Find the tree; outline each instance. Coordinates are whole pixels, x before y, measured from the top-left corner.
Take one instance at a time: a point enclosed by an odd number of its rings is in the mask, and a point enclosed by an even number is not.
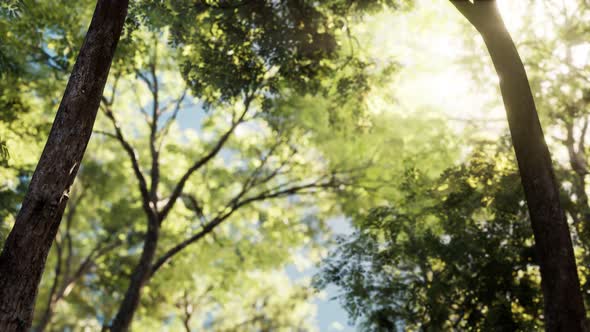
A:
[[[280,324],[286,330],[299,326],[311,326],[312,311],[308,302],[310,294],[308,285],[292,285],[281,269],[290,259],[290,251],[309,241],[316,232],[313,228],[317,221],[298,219],[310,202],[307,198],[305,203],[266,202],[264,206],[242,209],[230,219],[231,224],[222,225],[202,240],[185,249],[155,275],[144,288],[140,307],[135,315],[133,328],[141,330],[181,329],[188,311],[190,326],[218,330],[230,330],[235,325],[242,324],[235,330],[247,330],[262,322]],[[124,151],[117,151],[117,140],[99,137],[90,144],[87,158],[77,178],[70,204],[64,218],[64,226],[71,226],[60,230],[45,272],[36,313],[36,331],[40,331],[51,302],[51,319],[45,330],[84,329],[99,330],[103,319],[109,321],[118,309],[144,239],[145,219],[130,166],[120,167],[125,158]],[[166,249],[200,228],[199,215],[187,207],[192,207],[190,200],[186,197],[171,214],[171,221],[163,225],[160,241],[162,249]],[[207,187],[215,191],[212,198],[200,194],[199,204],[206,214],[219,198],[221,188],[214,189],[216,183],[227,183],[232,170],[218,163],[208,165],[206,183],[189,183],[191,192],[200,192]],[[177,139],[179,135],[172,132],[166,141],[167,153],[162,156],[163,180],[179,165],[191,160],[183,156],[194,148]],[[119,118],[126,124],[132,122],[133,116],[124,121],[126,112],[119,108]],[[253,222],[259,213],[264,220],[259,227]],[[145,147],[137,151],[142,155],[149,153]],[[139,147],[146,137],[135,141]],[[179,129],[173,124],[172,131]]]
[[[583,44],[581,33],[588,26],[583,17],[590,9],[587,3],[579,0],[567,5],[557,2],[543,3],[544,15],[534,19],[529,17],[527,24],[537,24],[539,19],[546,21],[546,25],[558,33],[554,36],[538,36],[535,32],[525,28],[521,29],[521,48],[528,59],[527,67],[544,124],[550,130],[560,132],[554,136],[553,147],[567,154],[567,163],[558,166],[557,171],[564,184],[571,186],[562,197],[565,202],[564,208],[572,220],[575,232],[574,244],[588,246],[587,224],[590,219],[586,185],[587,165],[587,137],[588,115],[585,109],[588,102],[588,83],[585,77],[588,69],[585,59],[580,60],[576,50]],[[550,52],[551,47],[559,47],[564,52]],[[560,13],[564,20],[558,20],[554,13]]]
[[[584,52],[585,42],[582,36],[587,24],[583,18],[589,9],[584,1],[574,2],[547,1],[540,3],[516,3],[507,5],[516,17],[523,15],[524,19],[512,22],[520,52],[526,60],[525,64],[529,75],[543,124],[550,134],[549,142],[554,153],[561,155],[556,164],[556,171],[560,180],[560,198],[567,213],[580,277],[586,302],[588,282],[586,269],[588,240],[585,214],[588,208],[587,198],[586,178],[587,134],[586,129],[585,92],[587,85],[585,74],[588,69],[588,62]],[[495,83],[487,62],[475,48],[482,45],[478,40],[471,44],[472,38],[468,38],[468,47],[474,50],[457,66],[468,66],[476,78],[474,91]],[[409,258],[417,251],[440,258],[440,246],[430,254],[430,249],[419,250],[409,246],[403,254],[397,245],[399,255],[413,263],[407,265],[394,263],[392,269],[383,267],[391,262],[372,253],[356,253],[363,263],[371,264],[370,259],[363,258],[362,254],[374,257],[373,263],[383,269],[383,277],[391,278],[387,273],[397,269],[411,272],[413,267],[419,267],[418,258]],[[365,278],[366,288],[346,289],[343,296],[356,296],[358,306],[361,300],[357,295],[364,290],[376,292],[365,299],[373,305],[381,288],[386,289],[379,278],[373,279],[374,283]],[[402,215],[398,223],[409,216],[402,201],[391,198],[391,219],[395,215]],[[535,309],[527,304],[522,308],[526,314],[538,319],[534,330],[541,329],[543,317],[536,304]],[[404,296],[410,296],[414,293],[426,292],[424,284],[415,284],[413,288],[401,286],[395,290]],[[498,282],[488,283],[487,289],[491,292],[501,291],[505,278],[503,273],[496,273]],[[379,222],[360,221],[359,233],[378,230]],[[364,270],[345,269],[356,265],[351,263],[340,269],[340,282],[345,283],[344,278],[353,279],[352,271]],[[488,228],[482,232],[491,239],[509,236]],[[386,250],[390,242],[384,242],[382,237],[372,242],[381,251]],[[453,289],[454,280],[442,278],[438,287]],[[454,302],[453,298],[443,298],[436,307],[451,307]],[[489,246],[482,255],[494,260],[495,246]],[[426,237],[410,226],[403,231],[417,233],[418,240],[426,242]],[[371,315],[373,307],[357,307],[359,314]],[[523,237],[522,248],[514,251],[532,250],[530,240],[526,243]],[[513,223],[523,228],[528,219],[520,218]],[[426,324],[427,320],[413,317],[414,324]],[[472,202],[464,199],[463,205],[455,202],[465,210]],[[384,303],[395,306],[382,292]],[[485,130],[485,124],[478,121],[478,131]],[[429,201],[433,196],[413,199],[419,201]],[[520,312],[521,308],[514,306],[512,310],[513,314]],[[416,218],[410,217],[407,221],[416,225]],[[510,283],[517,284],[520,278],[515,276]],[[522,323],[521,319],[514,315],[511,320]],[[518,202],[522,199],[514,196],[510,200]],[[478,243],[474,247],[485,247],[485,243]],[[474,266],[484,265],[484,258]],[[537,271],[534,260],[530,267]],[[364,248],[358,240],[356,248]],[[470,288],[479,293],[475,284]],[[369,230],[364,224],[375,226]],[[537,14],[532,16],[528,15],[532,10]],[[513,241],[512,237],[500,241]],[[535,284],[541,279],[534,277]],[[483,270],[477,275],[486,275]],[[489,94],[495,97],[495,90]],[[487,204],[480,207],[487,210]],[[345,250],[352,251],[352,245]],[[536,284],[534,291],[540,290]],[[537,295],[535,301],[542,300]],[[479,183],[484,184],[483,178]],[[382,255],[390,258],[389,254]],[[495,198],[488,201],[495,202]],[[418,162],[415,167],[421,166]],[[393,257],[395,252],[391,249]]]
[[[277,114],[272,114],[273,105],[283,91],[314,92],[321,88],[318,83],[320,77],[334,71],[340,61],[335,33],[325,28],[343,19],[331,13],[354,7],[346,1],[329,3],[324,7],[310,2],[291,1],[279,2],[266,1],[231,4],[212,4],[190,1],[166,3],[148,3],[146,7],[153,12],[145,15],[152,26],[170,26],[171,44],[186,51],[178,53],[182,73],[194,96],[202,100],[205,107],[231,111],[231,120],[229,127],[209,149],[189,167],[174,185],[164,203],[160,202],[159,137],[161,109],[156,70],[158,56],[152,55],[150,69],[137,71],[137,75],[148,87],[153,97],[152,109],[147,115],[150,126],[150,184],[148,185],[132,146],[121,130],[111,104],[114,96],[104,99],[105,114],[112,122],[114,131],[106,135],[117,138],[129,156],[140,188],[143,206],[149,221],[143,250],[118,313],[112,322],[111,331],[127,330],[139,303],[141,290],[155,272],[172,257],[191,244],[198,241],[242,207],[255,202],[339,186],[341,182],[335,173],[316,174],[310,181],[294,181],[272,187],[271,183],[287,175],[282,173],[284,165],[272,170],[267,170],[266,160],[282,150],[281,144],[293,144],[289,141],[278,143],[260,156],[260,170],[255,169],[243,183],[242,187],[220,212],[205,223],[202,231],[174,246],[160,257],[156,258],[160,228],[180,198],[189,179],[220,153],[238,126],[248,122],[251,116],[269,119],[267,124],[280,135],[285,134],[284,122],[275,122]],[[254,194],[261,186],[267,189]],[[182,97],[176,100],[182,103]]]
[[[139,45],[135,54],[136,64],[128,63],[122,67],[132,74],[117,73],[100,106],[111,129],[97,131],[108,139],[115,139],[125,153],[138,186],[139,202],[145,215],[147,231],[143,234],[141,255],[129,278],[125,280],[127,289],[110,328],[116,331],[128,329],[140,302],[142,289],[152,280],[154,276],[176,256],[205,238],[226,222],[252,210],[258,204],[265,205],[284,197],[302,197],[342,185],[341,174],[327,170],[320,164],[314,167],[306,162],[306,147],[293,140],[301,134],[287,124],[271,126],[265,116],[262,100],[268,93],[268,84],[274,80],[272,71],[253,76],[250,84],[240,88],[240,94],[216,102],[208,101],[212,116],[202,129],[218,137],[211,141],[193,141],[197,151],[188,148],[173,141],[168,143],[178,130],[176,120],[179,114],[186,114],[187,99],[193,100],[186,88],[171,94],[169,81],[162,79],[176,70],[173,59],[174,52],[167,49],[165,40],[156,33],[148,34],[142,30],[137,30]],[[120,120],[129,99],[121,96],[122,92],[131,96],[144,88],[150,98],[145,105],[139,96],[135,112],[146,119],[147,131],[143,141],[127,134],[129,124],[125,125]],[[171,239],[167,237],[170,216],[175,216],[180,202],[192,211],[201,227],[189,226],[189,235],[178,236]],[[220,156],[228,162],[236,153],[243,161],[220,168],[215,163]],[[236,130],[250,131],[255,128],[257,133],[250,140],[234,138]],[[178,161],[184,158],[176,149],[184,152],[187,169],[179,174]],[[171,154],[177,160],[175,168],[161,160]],[[211,180],[223,186],[201,187],[193,183],[195,178],[207,186]],[[137,77],[142,84],[126,90],[132,77]],[[135,122],[135,132],[142,132],[146,129]],[[142,145],[150,152],[146,155],[138,154]],[[225,114],[231,114],[230,122],[226,124]],[[162,251],[161,244],[167,245],[168,249]]]
[[[531,219],[541,271],[544,298],[546,329],[550,331],[584,331],[586,327],[585,312],[571,239],[564,211],[559,200],[559,192],[549,152],[543,134],[525,69],[511,37],[504,25],[495,1],[450,1],[459,10],[480,33],[488,49],[500,80],[500,85],[509,125]]]
[[[49,261],[53,269],[46,271],[37,314],[37,327],[41,330],[45,316],[53,316],[53,328],[96,327],[96,318],[100,317],[106,325],[117,312],[129,283],[144,241],[147,225],[141,190],[136,190],[138,181],[135,165],[150,179],[152,145],[162,152],[158,158],[159,177],[158,206],[162,207],[187,168],[215,148],[228,129],[227,113],[242,111],[240,103],[216,106],[207,112],[193,108],[196,101],[184,87],[169,83],[181,81],[173,60],[174,51],[168,48],[164,36],[137,30],[137,51],[130,56],[136,69],[128,72],[114,69],[113,85],[109,84],[102,109],[106,116],[100,118],[89,152],[90,159],[83,166],[71,200],[75,203],[66,213],[71,228],[61,229]],[[313,202],[313,198],[325,191],[321,184],[339,185],[316,154],[308,151],[306,135],[286,127],[269,127],[260,108],[250,108],[244,120],[225,141],[216,158],[211,158],[187,180],[174,208],[170,210],[158,233],[159,260],[143,286],[141,299],[139,328],[154,328],[170,315],[181,311],[166,304],[181,300],[182,291],[195,288],[194,284],[215,286],[214,297],[224,296],[225,300],[212,301],[215,306],[231,302],[229,298],[236,287],[257,288],[263,277],[247,279],[245,274],[281,268],[291,257],[291,251],[299,246],[312,247],[316,235],[321,229],[321,221],[309,208],[319,209],[322,204]],[[158,98],[159,121],[155,134],[157,141],[151,145],[154,98]],[[122,240],[122,244],[98,257],[94,248],[101,248],[114,240]],[[208,305],[195,310],[194,318],[211,313],[229,315]],[[135,153],[133,159],[116,134],[117,130]],[[244,314],[227,321],[237,323],[248,318],[249,309]],[[296,312],[280,309],[285,312],[272,320],[281,320]],[[194,128],[184,128],[188,118],[194,120]],[[305,300],[297,297],[298,307]],[[269,298],[273,303],[281,300]],[[112,118],[107,115],[112,109]]]
[[[243,282],[231,286],[233,292],[221,301],[213,295],[213,284],[203,286],[201,291],[192,290],[181,293],[176,303],[178,307],[182,309],[182,324],[187,332],[191,332],[194,325],[206,330],[223,332],[238,331],[310,331],[314,330],[309,318],[313,315],[313,307],[307,303],[313,296],[312,291],[307,285],[298,285],[290,286],[291,282],[287,278],[276,270],[273,274],[252,272],[241,277]]]
[[[339,297],[353,320],[359,320],[366,331],[422,330],[429,331],[452,330],[537,331],[543,326],[538,257],[535,253],[522,188],[507,145],[497,149],[489,144],[480,147],[464,164],[447,169],[438,179],[432,179],[414,168],[409,168],[404,177],[405,186],[404,197],[377,208],[357,220],[359,228],[352,236],[340,238],[336,249],[326,260],[316,282],[318,286],[335,285],[343,291]]]
[[[33,6],[25,5],[25,1],[9,1],[0,3],[0,32],[3,41],[0,52],[6,57],[4,63],[0,65],[0,107],[2,111],[0,115],[0,140],[5,149],[0,166],[1,195],[2,199],[0,217],[3,221],[0,231],[2,235],[0,242],[3,246],[6,235],[13,226],[15,215],[19,208],[42,149],[42,145],[49,132],[59,97],[58,92],[65,84],[71,61],[64,61],[58,56],[48,58],[46,53],[67,54],[71,44],[82,40],[81,25],[88,22],[74,21],[73,16],[88,15],[78,7],[87,8],[86,3],[80,2],[69,11],[70,19],[54,4],[47,2],[38,2]],[[55,13],[48,17],[47,12]]]
[[[7,0],[0,3],[0,16],[10,22],[13,22],[19,16],[22,9],[23,3],[17,0]],[[16,70],[18,66],[17,61],[11,51],[6,49],[6,45],[0,48],[0,75],[4,76],[3,75],[7,72],[11,72]]]
[[[309,291],[286,280],[283,269],[300,253],[311,260],[325,241],[325,217],[341,213],[353,220],[359,231],[344,241],[327,274],[344,290],[346,304],[371,329],[417,328],[430,329],[538,329],[543,325],[541,287],[525,203],[514,167],[505,150],[491,158],[488,150],[463,162],[473,147],[471,137],[457,140],[454,123],[448,126],[436,104],[411,112],[417,106],[397,101],[397,88],[412,90],[422,99],[424,87],[405,83],[395,72],[410,72],[408,62],[380,55],[360,30],[372,30],[371,25],[393,26],[372,17],[357,27],[356,14],[402,3],[393,0],[267,1],[145,1],[133,3],[100,107],[102,111],[64,215],[48,257],[35,312],[35,330],[129,329],[139,330],[197,328],[216,330],[310,329]],[[19,0],[0,5],[0,76],[0,108],[12,110],[0,114],[0,139],[9,151],[8,158],[0,156],[0,231],[9,230],[31,177],[40,138],[49,130],[45,113],[60,101],[55,93],[74,64],[72,51],[84,32],[77,18],[89,16],[86,4],[68,0],[69,10],[56,10],[65,4],[41,0],[33,6]],[[578,61],[554,55],[565,49],[577,57],[575,38],[585,36],[584,12],[573,16],[570,3],[564,7],[566,21],[580,20],[571,26],[557,18],[554,40],[548,41],[529,32],[523,49],[543,124],[560,138],[550,144],[568,160],[556,167],[562,185],[560,194],[570,223],[576,259],[588,263],[588,203],[586,187],[586,84]],[[584,291],[588,289],[587,269],[581,263],[578,270]],[[390,42],[399,36],[388,34],[390,49],[409,51]],[[492,76],[489,66],[473,76]],[[422,16],[412,21],[422,28],[427,24]],[[481,54],[468,64],[482,65]],[[553,5],[560,1],[547,1],[534,6]],[[454,165],[440,178],[440,171]],[[488,95],[497,99],[496,88]]]
[[[133,227],[126,227],[122,225],[133,225],[141,213],[140,209],[134,206],[134,200],[119,185],[124,184],[127,175],[124,170],[114,166],[104,157],[100,161],[90,148],[91,157],[86,159],[85,164],[81,168],[71,192],[70,202],[64,214],[64,225],[57,233],[52,254],[48,257],[47,266],[41,285],[35,315],[34,331],[41,332],[52,326],[56,326],[55,322],[63,319],[60,308],[71,296],[78,297],[76,290],[84,285],[92,275],[100,274],[99,270],[105,267],[104,260],[125,245],[138,245],[136,231]],[[79,307],[84,308],[80,302]]]
[[[301,11],[294,11],[293,19],[298,19],[305,16],[303,14],[313,14],[309,17],[314,22],[309,26],[304,26],[291,25],[288,27],[295,27],[295,33],[293,34],[297,36],[295,44],[283,45],[283,50],[279,48],[274,47],[271,42],[267,42],[265,46],[271,46],[256,56],[262,55],[262,58],[270,55],[263,53],[269,51],[273,52],[277,50],[283,51],[287,50],[287,53],[278,53],[272,55],[274,63],[280,63],[285,60],[284,55],[294,56],[288,53],[294,49],[292,47],[295,45],[295,49],[307,52],[306,56],[298,59],[292,63],[293,67],[288,70],[285,68],[282,74],[287,73],[292,69],[295,74],[301,76],[293,80],[301,79],[301,83],[307,80],[306,75],[313,76],[313,71],[322,72],[318,68],[324,64],[320,61],[313,61],[307,64],[307,60],[317,56],[320,59],[325,56],[329,57],[333,55],[330,49],[334,47],[331,43],[329,33],[319,31],[325,28],[321,23],[323,19],[329,18],[324,13],[314,12],[304,8],[305,6],[298,8],[299,4],[294,2],[289,4],[292,8],[305,10]],[[42,44],[31,43],[35,47],[43,61],[48,65],[59,71],[66,71],[71,62],[71,46],[68,52],[68,46],[62,49],[58,49],[55,53],[51,44]],[[368,8],[374,4],[370,2],[355,3],[350,6],[347,1],[330,3],[330,9],[344,11],[352,7],[361,10]],[[254,7],[264,11],[275,5],[266,3],[262,5],[258,4]],[[215,11],[217,5],[213,4],[202,7],[197,6],[201,12],[204,9]],[[307,38],[310,31],[315,35],[313,42],[308,45]],[[256,24],[264,25],[264,20],[260,21],[261,17],[272,18],[266,14],[255,18],[258,20]],[[277,38],[276,34],[281,31],[269,26],[271,33],[276,35],[272,38]],[[383,3],[391,3],[391,1],[374,1],[380,5]],[[65,43],[71,42],[70,38],[62,38]],[[275,19],[271,20],[272,24],[282,23]],[[243,14],[249,14],[248,8],[240,13]],[[230,8],[217,8],[217,14],[219,14],[219,9],[232,9]],[[217,83],[213,80],[212,86]],[[225,16],[224,19],[226,19],[230,16]],[[263,68],[265,73],[267,68]],[[78,168],[74,166],[74,171]],[[12,243],[8,240],[7,244]],[[242,20],[240,24],[245,23]],[[258,75],[263,72],[257,72]],[[63,212],[58,211],[60,215]],[[149,6],[148,2],[145,7]],[[153,15],[150,19],[154,19]],[[235,40],[230,41],[235,43]],[[61,299],[61,296],[56,297]],[[278,37],[281,38],[280,33]],[[231,93],[227,95],[232,96]],[[9,240],[14,238],[12,236]],[[60,20],[63,18],[60,16]],[[328,19],[334,19],[332,17]],[[272,40],[270,37],[268,40]],[[197,88],[195,83],[195,89]],[[17,223],[19,226],[21,223]]]
[[[61,220],[67,202],[68,192],[78,169],[90,136],[104,86],[106,82],[110,65],[126,16],[127,1],[101,1],[97,2],[94,15],[58,111],[45,148],[30,184],[14,226],[5,243],[0,259],[0,329],[7,331],[25,331],[31,324],[34,304],[45,261]]]

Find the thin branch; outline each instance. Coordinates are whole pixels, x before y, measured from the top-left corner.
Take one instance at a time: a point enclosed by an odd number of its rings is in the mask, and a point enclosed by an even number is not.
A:
[[[205,216],[203,212],[203,209],[197,199],[192,195],[183,193],[182,196],[183,197],[190,203],[190,207],[189,205],[185,203],[185,204],[190,210],[194,212],[199,219],[199,220],[203,221],[205,220]]]
[[[178,114],[181,108],[181,106],[186,96],[188,89],[189,88],[185,88],[183,91],[182,95],[178,98],[174,104],[175,104],[173,111],[171,115],[165,122],[159,134],[160,138],[160,141],[158,149],[160,152],[163,145],[164,140],[168,133],[172,123],[176,120]]]
[[[563,142],[567,148],[569,157],[570,165],[577,175],[583,176],[587,174],[588,172],[586,161],[585,162],[583,151],[576,151],[575,148],[574,127],[573,123],[571,119],[564,120],[567,138]]]
[[[84,275],[91,267],[95,265],[97,259],[105,255],[116,248],[122,244],[122,241],[116,238],[117,233],[110,236],[115,236],[115,240],[109,243],[109,238],[105,238],[97,243],[97,244],[90,252],[82,261],[72,276],[68,277],[62,286],[60,293],[56,300],[58,300],[67,295],[71,289],[72,285]]]
[[[256,185],[263,184],[268,182],[279,175],[284,174],[286,173],[283,171],[286,165],[292,160],[294,156],[297,152],[297,150],[293,148],[289,157],[288,157],[274,170],[264,177],[259,179],[255,179],[252,185]]]
[[[80,203],[86,195],[87,191],[83,189],[80,189],[80,194],[79,192],[78,197],[74,202],[73,200],[71,204],[65,219],[66,228],[65,235],[65,241],[67,246],[67,250],[66,263],[64,275],[67,277],[70,273],[71,262],[73,257],[73,242],[71,232],[71,226],[74,218],[79,207]]]
[[[244,121],[244,118],[250,109],[250,105],[253,99],[254,94],[252,93],[245,98],[244,105],[244,109],[237,119],[233,120],[231,127],[221,137],[210,151],[204,156],[193,164],[182,176],[173,190],[167,202],[160,213],[160,218],[161,222],[165,219],[182,193],[183,190],[186,183],[193,173],[199,169],[217,155],[234,131],[238,125]]]
[[[139,187],[143,200],[143,206],[145,211],[149,214],[155,213],[150,204],[150,195],[147,186],[145,178],[140,168],[139,162],[134,149],[128,141],[124,137],[122,131],[117,122],[111,109],[107,107],[103,110],[107,117],[111,120],[113,127],[115,131],[115,135],[117,139],[120,143],[130,159],[134,173],[138,181]]]
[[[132,89],[133,91],[134,96],[136,100],[136,104],[138,105],[139,110],[142,114],[144,118],[149,127],[150,123],[150,119],[149,115],[147,111],[143,106],[141,100],[141,98],[139,94],[138,89]]]
[[[267,162],[274,153],[283,142],[280,138],[270,148],[266,154],[260,158],[260,165],[254,170],[249,178],[245,183],[244,187],[254,186],[257,182],[256,179],[261,173],[265,166],[266,166]],[[287,161],[292,158],[288,158],[283,161],[280,167],[271,173],[278,173],[282,167]],[[261,182],[266,182],[265,180]]]
[[[117,139],[118,141],[118,136],[114,133],[107,132],[105,131],[97,130],[93,130],[93,133],[105,136],[110,138]]]
[[[58,238],[56,237],[55,243],[55,247],[57,251],[57,259],[56,264],[54,270],[54,275],[51,287],[48,296],[46,306],[41,319],[38,326],[36,326],[36,330],[42,330],[46,327],[50,320],[53,314],[53,310],[56,300],[56,295],[61,274],[62,265],[63,259],[63,252],[62,247]]]
[[[244,0],[236,4],[230,5],[232,4],[224,4],[224,1],[217,1],[217,3],[213,4],[206,1],[202,1],[201,4],[205,6],[209,7],[213,9],[236,9],[247,5],[253,2],[253,0]]]
[[[587,115],[584,118],[584,122],[581,131],[578,146],[578,153],[582,153],[585,157],[585,139],[589,123],[589,119]]]
[[[191,317],[192,319],[193,309],[192,304],[191,304],[189,299],[188,292],[185,290],[183,294],[183,301],[182,306],[184,313],[183,322],[186,332],[191,332],[190,323]]]
[[[185,248],[201,239],[206,235],[212,231],[219,225],[226,220],[238,210],[242,207],[258,201],[283,197],[295,194],[306,194],[313,193],[306,190],[313,189],[333,187],[337,184],[332,178],[324,182],[314,182],[307,184],[294,186],[280,190],[267,190],[255,196],[240,200],[244,193],[244,189],[229,202],[225,209],[203,227],[201,231],[188,238],[164,253],[154,264],[152,268],[152,275],[169,260]]]
[[[61,292],[58,292],[60,277],[63,283],[68,276],[70,272],[71,259],[73,254],[71,234],[70,230],[72,221],[75,215],[80,202],[81,202],[85,195],[86,191],[82,190],[77,199],[71,201],[65,218],[65,234],[63,237],[63,245],[61,240],[60,242],[61,236],[56,237],[55,243],[55,247],[57,251],[57,258],[52,285],[49,292],[45,309],[38,324],[35,328],[36,331],[43,331],[50,322],[53,315],[55,304],[59,301]],[[64,244],[67,249],[67,255],[65,261],[65,271],[62,272],[62,267],[64,267],[63,257],[65,249],[64,250]]]
[[[159,183],[160,172],[159,165],[159,150],[156,148],[159,117],[159,86],[156,72],[157,50],[157,39],[155,39],[154,56],[153,62],[150,65],[150,72],[152,77],[153,87],[152,91],[153,103],[149,142],[151,158],[152,159],[150,175],[151,181],[150,192],[151,202],[158,202],[157,192]],[[157,205],[154,203],[154,208],[157,214]]]
[[[120,76],[121,75],[115,75],[113,85],[112,83],[111,90],[111,95],[110,99],[107,99],[103,93],[102,99],[103,103],[108,107],[111,107],[114,103],[114,102],[116,95],[116,91]]]
[[[57,56],[52,55],[47,52],[44,48],[40,47],[34,49],[34,51],[36,51],[40,53],[40,59],[35,59],[35,61],[40,61],[45,60],[45,64],[47,65],[51,68],[63,73],[69,73],[70,70],[67,64],[67,61],[64,65],[64,59],[61,59]]]
[[[137,70],[136,73],[137,77],[147,85],[147,86],[151,93],[152,92],[154,91],[154,88],[152,83],[148,77],[143,73],[142,74],[141,70]]]

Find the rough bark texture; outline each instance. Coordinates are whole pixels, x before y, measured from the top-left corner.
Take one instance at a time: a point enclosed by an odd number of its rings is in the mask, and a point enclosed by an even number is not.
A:
[[[572,244],[565,214],[560,204],[558,186],[555,178],[550,155],[544,137],[523,63],[509,34],[505,27],[495,1],[477,1],[473,3],[466,1],[451,1],[482,35],[500,80],[500,86],[507,114],[510,130],[534,233],[536,250],[539,260],[543,288],[545,325],[547,331],[587,331],[585,312]]]
[[[7,239],[0,257],[0,332],[27,331],[31,325],[37,291],[47,256],[59,226],[68,198],[69,189],[75,177],[89,140],[114,53],[121,33],[127,10],[128,0],[98,0],[88,32],[77,59],[53,124],[49,137],[34,174],[13,228]]]

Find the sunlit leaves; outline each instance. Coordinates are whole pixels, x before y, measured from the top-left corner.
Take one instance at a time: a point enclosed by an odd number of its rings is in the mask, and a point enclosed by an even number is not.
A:
[[[540,287],[531,241],[532,235],[526,215],[526,207],[520,204],[522,194],[514,167],[500,168],[484,154],[475,154],[465,166],[448,169],[438,180],[431,181],[418,172],[407,172],[405,197],[373,210],[358,222],[359,228],[350,239],[340,238],[337,251],[326,260],[323,272],[317,281],[320,286],[335,284],[343,290],[340,299],[354,320],[358,319],[366,330],[382,330],[476,328],[539,329]],[[496,158],[505,158],[502,152]]]

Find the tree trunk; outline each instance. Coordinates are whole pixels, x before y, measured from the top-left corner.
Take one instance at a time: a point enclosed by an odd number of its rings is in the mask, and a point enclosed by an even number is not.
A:
[[[555,178],[550,155],[543,134],[524,66],[509,33],[505,27],[495,1],[485,1],[477,0],[473,3],[466,1],[451,1],[481,34],[489,52],[500,81],[500,85],[516,156],[534,233],[536,251],[539,259],[544,299],[544,320],[547,331],[586,331],[586,317],[567,220],[560,203],[558,185]]]
[[[25,331],[31,327],[34,305],[40,280],[48,253],[57,231],[68,199],[68,192],[75,177],[89,140],[114,53],[121,33],[127,10],[128,0],[98,0],[90,26],[72,72],[46,144],[17,217],[15,224],[5,243],[0,259],[0,332]]]
[[[148,229],[140,259],[132,274],[125,296],[122,302],[110,328],[111,332],[121,332],[129,330],[134,314],[138,308],[142,289],[151,276],[153,262],[157,248],[159,233],[159,219],[155,216],[151,216],[149,222]]]

